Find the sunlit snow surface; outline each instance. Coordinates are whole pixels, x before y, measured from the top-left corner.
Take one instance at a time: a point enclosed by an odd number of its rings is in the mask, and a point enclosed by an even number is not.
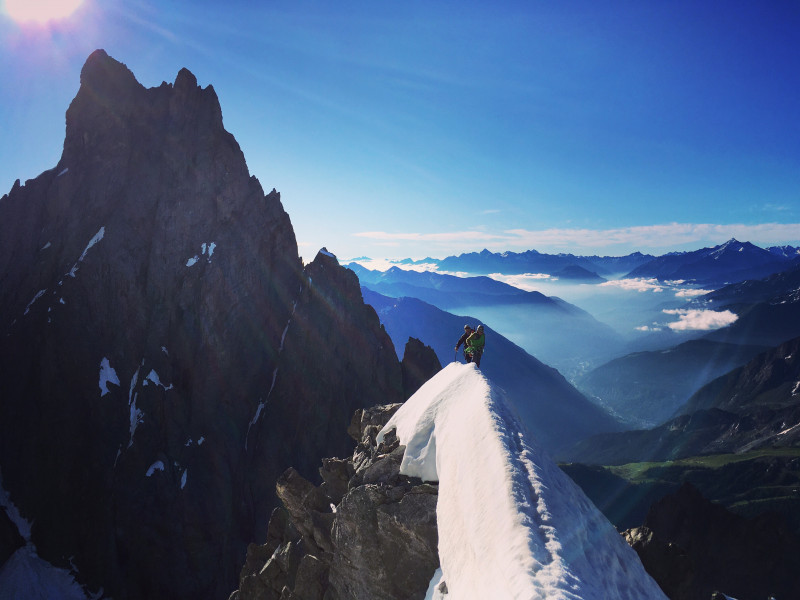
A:
[[[400,408],[378,437],[395,428],[401,443],[407,445],[400,473],[440,483],[437,510],[440,562],[449,598],[463,600],[492,598],[566,600],[639,600],[667,598],[641,565],[637,555],[574,482],[563,473],[514,418],[502,391],[493,386],[473,364],[452,363],[430,380]]]

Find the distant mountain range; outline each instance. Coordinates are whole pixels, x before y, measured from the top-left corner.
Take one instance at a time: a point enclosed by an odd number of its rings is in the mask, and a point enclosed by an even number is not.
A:
[[[787,247],[783,253],[777,253],[756,246],[748,242],[742,242],[732,239],[721,245],[710,248],[705,248],[691,252],[671,253],[656,258],[633,269],[626,277],[631,278],[641,277],[646,278],[652,277],[662,280],[688,280],[703,285],[717,285],[742,281],[749,279],[759,279],[786,269],[791,259],[783,254],[790,252]]]
[[[621,257],[578,256],[571,254],[560,254],[556,255],[541,253],[535,250],[530,250],[520,253],[511,252],[493,253],[486,249],[479,252],[466,253],[441,259],[427,258],[421,261],[403,260],[399,264],[436,264],[440,270],[454,272],[465,272],[475,274],[503,273],[508,274],[541,273],[553,274],[572,267],[580,267],[591,274],[607,276],[624,274],[655,257],[637,252]]]
[[[800,258],[800,248],[792,246],[777,246],[764,249],[749,243],[732,239],[720,245],[688,252],[673,252],[658,257],[638,252],[619,257],[599,256],[578,256],[571,254],[547,254],[532,250],[519,253],[511,252],[495,253],[485,250],[438,259],[428,258],[418,261],[403,259],[396,264],[432,264],[442,271],[481,274],[501,273],[506,274],[545,273],[568,281],[577,280],[599,283],[606,278],[616,277],[637,278],[655,278],[661,280],[685,280],[704,285],[721,285],[752,279],[760,279],[788,268],[790,261]]]
[[[561,449],[595,433],[620,430],[620,425],[604,411],[589,401],[557,371],[541,362],[486,325],[486,349],[480,369],[494,382],[505,390],[510,398],[522,399],[515,404],[521,419],[544,447],[556,456]],[[454,347],[466,323],[476,326],[479,322],[474,317],[453,315],[416,298],[389,298],[362,286],[364,301],[375,308],[396,348],[402,348],[410,337],[417,338],[433,348],[443,365],[457,359],[463,361],[460,350],[456,355]]]
[[[525,291],[487,276],[471,277],[462,277],[428,271],[420,272],[393,267],[385,271],[369,270],[356,263],[345,265],[354,271],[362,284],[379,293],[394,297],[415,297],[445,309],[468,306],[520,304],[533,305],[564,314],[584,313],[579,309],[560,300],[550,298],[536,291]]]
[[[665,421],[684,405],[691,395],[711,380],[743,364],[768,348],[761,346],[744,346],[701,339],[688,341],[666,350],[637,352],[612,360],[577,379],[576,386],[591,398],[600,398],[603,406],[624,421],[640,427],[652,427]]]
[[[690,306],[698,308],[712,308],[716,310],[728,310],[735,313],[739,319],[726,327],[706,334],[705,338],[710,340],[746,344],[773,346],[800,335],[800,260],[795,259],[789,262],[788,269],[760,280],[750,280],[726,286],[694,300]]]
[[[672,460],[698,455],[722,453],[738,453],[765,447],[800,446],[800,338],[795,338],[767,352],[758,355],[748,363],[707,384],[689,399],[682,414],[653,429],[600,435],[580,442],[567,454],[570,461],[610,465],[636,462]]]
[[[485,276],[463,277],[433,272],[418,272],[394,267],[384,272],[368,270],[354,262],[347,266],[355,271],[362,285],[375,292],[396,298],[417,298],[448,312],[466,312],[502,331],[514,342],[542,361],[568,375],[579,370],[587,362],[604,361],[623,348],[623,339],[611,327],[598,321],[584,310],[557,297],[549,297],[535,291],[525,291]]]

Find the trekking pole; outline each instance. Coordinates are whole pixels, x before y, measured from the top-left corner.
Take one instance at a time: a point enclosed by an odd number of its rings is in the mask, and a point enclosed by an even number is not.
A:
[[[452,362],[457,362],[457,354],[458,350],[456,349],[454,353],[454,361]]]

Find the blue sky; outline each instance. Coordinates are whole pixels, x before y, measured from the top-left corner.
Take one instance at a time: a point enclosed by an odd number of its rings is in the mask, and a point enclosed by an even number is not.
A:
[[[64,114],[79,85],[79,72],[88,54],[99,47],[126,64],[147,88],[172,81],[181,67],[190,69],[203,87],[212,83],[221,101],[225,126],[239,141],[251,171],[267,191],[277,187],[295,228],[301,253],[308,261],[323,244],[340,257],[440,257],[479,249],[621,255],[636,250],[659,254],[720,243],[731,237],[764,245],[800,242],[800,2],[677,1],[671,2],[238,2],[127,0],[87,0],[71,17],[45,26],[19,25],[0,10],[0,191],[7,192],[16,178],[29,179],[56,165],[64,137]]]

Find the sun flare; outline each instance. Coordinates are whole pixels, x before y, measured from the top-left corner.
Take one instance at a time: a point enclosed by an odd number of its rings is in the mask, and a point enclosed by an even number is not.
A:
[[[82,4],[83,0],[4,0],[5,10],[10,18],[19,23],[32,22],[43,24],[49,21],[61,19],[69,16]]]

